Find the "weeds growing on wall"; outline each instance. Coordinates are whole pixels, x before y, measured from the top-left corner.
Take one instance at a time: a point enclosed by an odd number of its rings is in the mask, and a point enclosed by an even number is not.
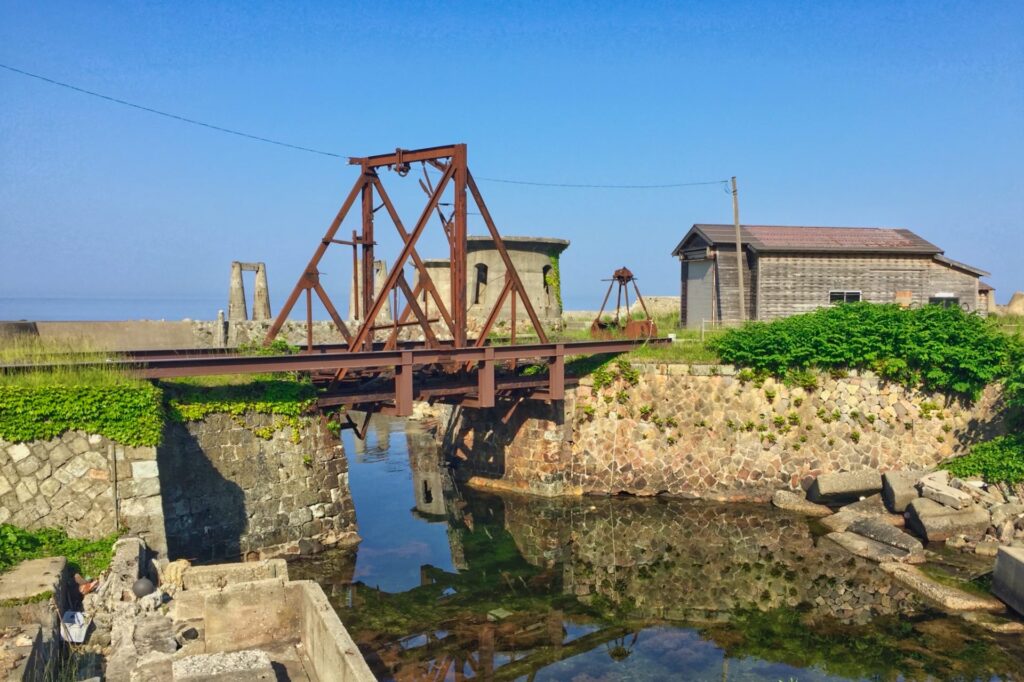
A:
[[[986,319],[951,307],[927,306],[910,310],[893,305],[851,303],[769,322],[753,322],[724,334],[712,344],[724,361],[782,377],[791,372],[802,370],[869,369],[890,380],[910,386],[976,398],[986,385],[1010,374],[1010,348],[1013,341]]]
[[[44,557],[65,556],[72,570],[91,578],[107,568],[111,559],[113,545],[117,538],[116,534],[96,540],[69,538],[65,530],[52,528],[30,531],[8,524],[0,524],[0,572],[8,570],[22,561]]]

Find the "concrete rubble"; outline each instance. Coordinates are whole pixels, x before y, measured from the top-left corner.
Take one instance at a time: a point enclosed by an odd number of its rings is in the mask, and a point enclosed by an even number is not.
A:
[[[774,493],[772,500],[773,505],[781,509],[791,511],[809,516],[815,516],[819,517],[832,515],[832,511],[829,507],[811,502],[802,496],[790,491],[784,490],[779,490]]]
[[[843,472],[824,474],[816,478],[807,492],[808,499],[814,502],[823,503],[836,503],[854,501],[866,496],[881,492],[882,488],[881,476],[876,470],[867,469],[850,472]]]

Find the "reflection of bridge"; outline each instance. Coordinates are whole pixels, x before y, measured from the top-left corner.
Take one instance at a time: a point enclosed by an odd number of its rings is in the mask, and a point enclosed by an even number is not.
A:
[[[349,164],[358,166],[361,172],[270,328],[264,342],[270,347],[300,299],[305,299],[306,342],[300,355],[247,356],[223,351],[135,352],[123,359],[137,376],[150,378],[291,371],[309,372],[321,389],[319,405],[325,409],[342,405],[366,411],[410,415],[414,400],[453,402],[472,407],[493,407],[501,396],[547,400],[561,400],[566,383],[565,357],[625,352],[639,343],[665,343],[669,340],[551,343],[468,166],[466,144],[457,144],[350,159]],[[507,272],[499,295],[477,329],[467,312],[467,209],[472,199]],[[321,281],[321,267],[331,246],[351,247],[351,289],[349,318],[359,326],[350,330]],[[404,179],[417,163],[424,177],[418,183],[428,198],[411,229],[407,229],[381,178],[380,171],[389,169]],[[448,286],[437,285],[416,246],[435,215],[447,242],[451,265]],[[403,245],[383,283],[375,282],[375,223],[382,208]],[[313,298],[327,312],[341,343],[322,347],[313,344]],[[491,346],[489,337],[506,305],[510,311],[510,345]],[[517,344],[517,311],[520,307],[538,343]],[[339,231],[358,200],[358,226],[348,239],[339,238]],[[331,273],[343,268],[341,260],[333,260]],[[423,340],[407,343],[414,334]],[[381,315],[389,305],[393,315]]]

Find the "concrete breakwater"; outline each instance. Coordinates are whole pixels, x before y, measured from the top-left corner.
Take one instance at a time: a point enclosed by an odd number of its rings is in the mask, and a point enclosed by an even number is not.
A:
[[[557,403],[521,403],[515,408],[442,410],[439,438],[459,475],[481,485],[547,496],[626,493],[641,495],[664,494],[722,500],[767,500],[776,489],[800,490],[824,472],[929,468],[975,443],[1006,431],[999,387],[989,387],[978,401],[967,403],[889,383],[868,372],[818,377],[817,388],[791,387],[769,378],[758,382],[739,375],[733,367],[646,364],[587,377]]]
[[[0,439],[0,521],[27,528],[60,527],[74,537],[104,537],[121,529],[137,535],[162,556],[194,560],[306,554],[322,546],[358,542],[355,513],[348,484],[348,465],[342,443],[315,420],[301,420],[296,432],[291,425],[274,429],[272,415],[250,414],[241,415],[211,414],[204,421],[166,424],[162,444],[154,447],[126,447],[100,435],[71,431],[48,441],[12,443]]]

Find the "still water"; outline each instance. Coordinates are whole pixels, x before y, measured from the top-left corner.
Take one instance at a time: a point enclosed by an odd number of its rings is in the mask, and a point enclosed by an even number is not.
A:
[[[344,434],[361,543],[356,551],[334,551],[291,566],[292,577],[319,580],[378,677],[387,680],[551,680],[581,682],[621,680],[1021,680],[1024,652],[1020,636],[994,636],[961,620],[935,614],[870,564],[820,542],[807,520],[764,506],[722,505],[687,501],[591,498],[553,501],[509,495],[485,494],[456,486],[439,463],[430,436],[414,423],[378,418],[366,443]]]

